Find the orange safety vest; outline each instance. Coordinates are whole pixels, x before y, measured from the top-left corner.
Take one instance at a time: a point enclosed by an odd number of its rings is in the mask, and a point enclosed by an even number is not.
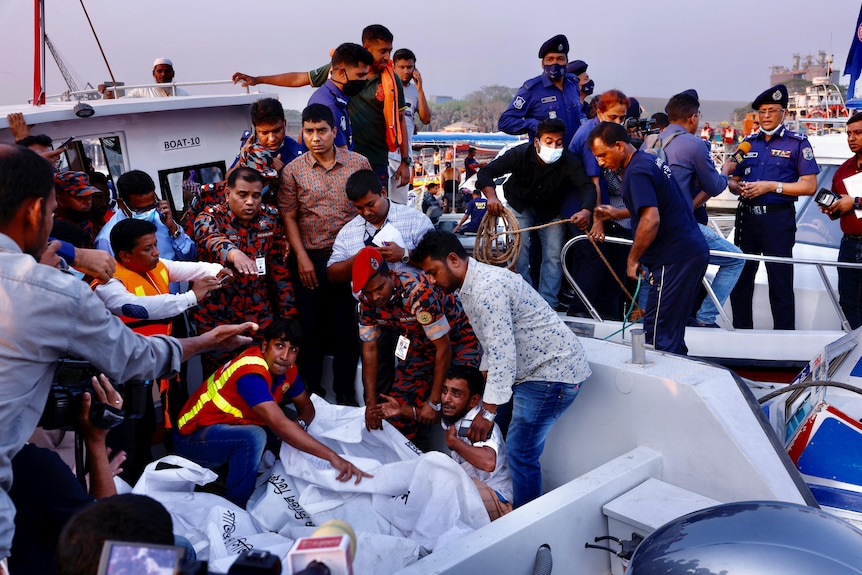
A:
[[[188,400],[181,411],[177,426],[181,434],[188,435],[202,427],[218,424],[243,425],[265,425],[264,421],[252,410],[238,392],[236,384],[243,375],[256,374],[264,378],[269,389],[272,385],[272,379],[268,366],[257,347],[251,347],[219,369],[204,382]],[[295,365],[288,370],[283,384],[272,392],[275,403],[280,403],[289,387],[296,380],[297,370]]]
[[[150,296],[166,294],[170,294],[169,283],[169,276],[167,268],[163,262],[159,261],[157,267],[144,275],[128,269],[117,261],[116,271],[114,277],[122,282],[128,291],[137,296]],[[156,320],[135,318],[120,315],[119,317],[126,325],[137,333],[148,336],[153,335],[170,335],[172,328],[172,318],[165,318]]]

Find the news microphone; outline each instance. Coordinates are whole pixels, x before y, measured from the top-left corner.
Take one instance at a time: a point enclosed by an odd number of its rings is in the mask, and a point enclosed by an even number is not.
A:
[[[736,150],[731,157],[732,160],[737,163],[741,163],[746,155],[751,149],[751,144],[747,141],[743,141]]]
[[[356,537],[355,533],[349,524],[340,520],[329,520],[321,525],[310,537],[304,537],[297,540],[287,555],[287,572],[296,575],[353,575],[352,564],[356,547]]]

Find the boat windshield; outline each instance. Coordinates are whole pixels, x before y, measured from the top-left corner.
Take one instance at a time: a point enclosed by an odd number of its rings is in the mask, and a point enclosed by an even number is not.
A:
[[[820,211],[812,196],[801,199],[798,209],[796,242],[818,246],[838,248],[843,235],[838,220],[834,221]],[[817,176],[817,189],[825,188],[831,189],[833,175],[839,166],[828,164],[820,164],[821,171]]]

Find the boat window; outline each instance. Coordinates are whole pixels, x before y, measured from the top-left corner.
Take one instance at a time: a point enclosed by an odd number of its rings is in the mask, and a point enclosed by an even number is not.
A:
[[[66,152],[60,159],[58,169],[62,171],[67,170],[87,172],[96,171],[103,173],[108,179],[111,187],[116,190],[115,183],[117,179],[125,170],[122,139],[118,134],[90,137],[77,139],[68,146]],[[54,141],[55,147],[61,145],[65,139]]]
[[[838,220],[832,220],[826,215],[819,211],[819,207],[813,200],[813,196],[800,198],[800,205],[798,209],[796,242],[800,243],[838,248],[843,235]],[[833,175],[837,169],[838,165],[820,165],[821,170],[817,177],[817,189],[823,188],[831,189]]]
[[[159,183],[162,197],[168,200],[175,217],[179,218],[187,209],[192,199],[204,184],[212,184],[222,181],[225,177],[226,171],[226,165],[224,161],[215,162],[185,166],[158,171]]]

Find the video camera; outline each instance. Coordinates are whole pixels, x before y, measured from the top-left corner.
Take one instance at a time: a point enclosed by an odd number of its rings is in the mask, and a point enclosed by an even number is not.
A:
[[[656,125],[656,120],[653,118],[636,118],[630,117],[625,120],[624,126],[629,133],[641,134],[642,135],[656,134],[660,132],[660,130]]]
[[[93,392],[92,376],[98,377],[100,372],[89,362],[73,358],[61,358],[57,363],[51,388],[39,426],[45,429],[75,430],[79,423],[79,414],[83,392]],[[132,380],[121,384],[111,382],[123,398],[123,410],[118,410],[112,406],[96,401],[94,393],[89,415],[92,424],[103,429],[109,429],[120,424],[124,418],[136,419],[143,416],[146,405],[146,394],[150,392],[149,381]]]

